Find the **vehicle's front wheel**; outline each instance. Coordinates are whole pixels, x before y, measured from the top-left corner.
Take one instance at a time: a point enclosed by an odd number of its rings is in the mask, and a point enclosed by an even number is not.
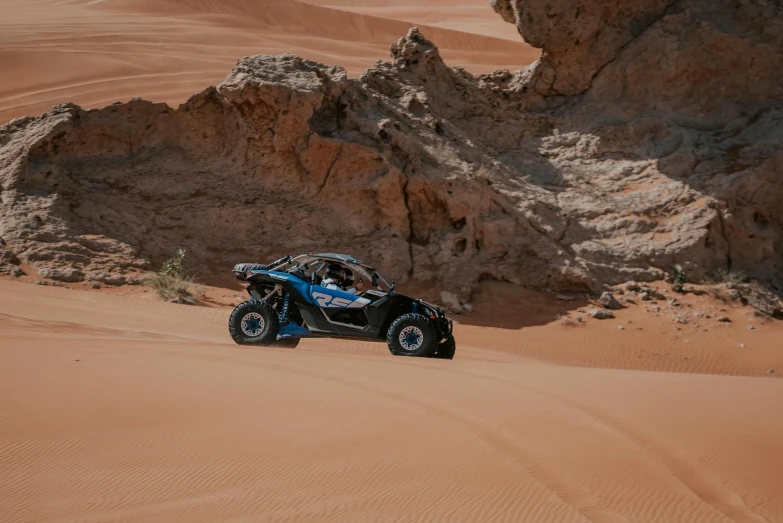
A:
[[[229,331],[232,338],[237,344],[244,345],[253,344],[267,346],[271,346],[275,344],[279,327],[279,319],[274,309],[266,303],[258,300],[249,300],[238,305],[231,314],[229,321]]]
[[[406,314],[396,319],[389,328],[386,340],[392,354],[403,356],[430,357],[434,353],[437,343],[435,330],[428,318],[419,314]]]
[[[450,335],[446,340],[438,344],[436,350],[434,357],[440,359],[453,359],[455,354],[456,348],[456,344],[453,335]]]

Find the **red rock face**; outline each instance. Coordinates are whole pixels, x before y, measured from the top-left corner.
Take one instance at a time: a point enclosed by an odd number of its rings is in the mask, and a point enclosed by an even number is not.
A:
[[[515,22],[528,42],[543,48],[542,60],[524,71],[476,77],[444,64],[436,47],[414,30],[392,46],[392,63],[380,63],[356,80],[347,79],[341,70],[290,56],[243,58],[225,82],[198,94],[177,110],[140,100],[91,111],[63,105],[38,118],[20,119],[0,128],[0,235],[5,241],[7,271],[17,267],[11,257],[59,279],[128,279],[184,246],[191,264],[208,281],[223,275],[235,261],[258,260],[310,249],[347,251],[370,261],[396,280],[432,281],[464,298],[479,280],[503,280],[535,288],[592,289],[623,281],[660,279],[679,262],[694,280],[718,271],[740,271],[778,286],[783,273],[781,153],[783,111],[781,79],[773,73],[782,53],[779,6],[763,2],[637,2],[630,5],[588,0],[561,2],[495,2],[496,9]]]

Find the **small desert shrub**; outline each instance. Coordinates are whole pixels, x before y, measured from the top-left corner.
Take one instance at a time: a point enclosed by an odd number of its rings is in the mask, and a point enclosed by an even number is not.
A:
[[[675,292],[680,293],[684,293],[684,286],[687,281],[687,277],[685,272],[683,268],[679,265],[675,265],[673,270],[672,281],[672,288]]]
[[[566,327],[577,327],[583,325],[583,323],[574,318],[567,315],[558,314],[556,318],[559,324]]]
[[[178,249],[173,257],[164,262],[161,269],[160,274],[170,277],[184,277],[184,271],[183,262],[185,255],[185,250],[182,249]]]
[[[185,251],[181,249],[176,252],[174,256],[164,262],[160,271],[146,274],[144,278],[144,284],[152,288],[163,300],[169,302],[187,304],[194,304],[196,300],[193,295],[193,290],[194,282],[192,277],[186,275],[183,266],[183,260],[185,255]]]

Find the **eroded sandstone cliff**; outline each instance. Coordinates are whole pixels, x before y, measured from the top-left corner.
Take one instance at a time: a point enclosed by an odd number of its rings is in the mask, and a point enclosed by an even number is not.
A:
[[[310,250],[347,251],[374,263],[396,280],[432,281],[465,297],[480,279],[504,280],[535,288],[592,289],[630,279],[649,280],[663,277],[678,262],[695,278],[719,271],[738,271],[783,288],[783,182],[783,76],[783,18],[780,2],[687,0],[620,3],[601,0],[496,0],[494,7],[543,53],[540,61],[524,71],[476,77],[443,64],[436,47],[414,29],[392,47],[392,62],[378,64],[359,79],[348,79],[342,70],[288,55],[243,58],[224,82],[197,95],[177,109],[140,100],[88,112],[72,105],[57,106],[41,117],[18,119],[0,128],[0,271],[15,272],[24,263],[50,278],[66,281],[93,280],[119,284],[184,246],[191,265],[205,280],[223,275],[234,262]]]

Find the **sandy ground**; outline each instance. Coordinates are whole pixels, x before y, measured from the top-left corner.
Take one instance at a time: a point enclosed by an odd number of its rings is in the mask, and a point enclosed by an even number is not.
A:
[[[783,522],[783,324],[757,317],[750,310],[704,296],[679,296],[676,303],[640,303],[616,313],[618,318],[599,322],[578,311],[591,308],[582,296],[568,302],[535,293],[507,294],[501,286],[485,286],[474,302],[478,312],[460,319],[456,329],[458,351],[455,361],[392,358],[383,344],[322,340],[306,340],[295,350],[242,348],[229,341],[226,324],[231,304],[240,300],[239,292],[206,288],[203,307],[163,304],[141,288],[104,289],[60,288],[0,279],[0,522],[469,521]],[[388,45],[415,23],[440,46],[446,60],[476,73],[525,66],[538,56],[480,0],[383,1],[375,0],[4,0],[0,1],[0,122],[72,101],[90,108],[137,96],[175,104],[223,79],[240,55],[293,52],[318,61],[344,65],[353,76],[388,54]]]
[[[358,521],[603,521],[654,522],[783,521],[783,381],[765,372],[773,364],[783,373],[783,331],[777,322],[761,323],[745,309],[727,307],[733,325],[720,328],[705,320],[701,333],[678,330],[641,306],[617,312],[618,318],[571,328],[551,315],[584,304],[542,300],[520,297],[505,326],[483,326],[491,317],[465,317],[455,330],[459,349],[453,362],[391,357],[383,345],[332,340],[309,340],[294,350],[244,348],[233,345],[225,332],[229,308],[167,305],[136,288],[94,292],[1,280],[0,285],[0,522]],[[703,297],[682,297],[693,308],[724,307]],[[237,299],[239,293],[211,291],[213,301]],[[498,289],[488,289],[482,299],[503,303]],[[636,358],[650,349],[662,355]]]
[[[344,65],[351,76],[358,76],[376,61],[388,58],[389,44],[405,34],[414,24],[439,45],[446,61],[479,74],[502,68],[517,69],[534,61],[540,53],[522,42],[514,27],[502,21],[485,2],[462,0],[437,0],[433,2],[396,2],[394,8],[384,8],[379,0],[353,1],[237,0],[2,0],[0,22],[0,124],[18,116],[37,115],[59,103],[72,102],[87,107],[98,107],[137,96],[174,105],[226,77],[238,58],[246,55],[294,53],[323,63]]]

